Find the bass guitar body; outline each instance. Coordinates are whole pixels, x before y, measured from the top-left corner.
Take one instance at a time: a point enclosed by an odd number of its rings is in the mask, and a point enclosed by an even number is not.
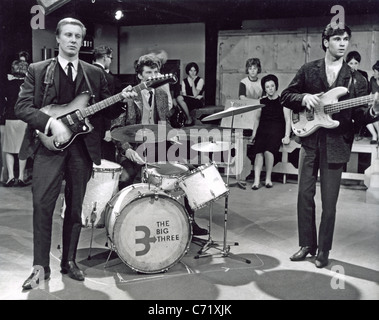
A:
[[[325,106],[330,105],[337,102],[339,98],[347,93],[347,89],[343,87],[337,87],[323,94],[319,97],[321,101],[320,104],[310,111],[306,108],[302,111],[298,113],[291,112],[291,122],[292,130],[294,134],[300,137],[304,137],[310,135],[321,127],[331,129],[335,128],[339,126],[339,121],[333,120],[330,114],[325,112]]]

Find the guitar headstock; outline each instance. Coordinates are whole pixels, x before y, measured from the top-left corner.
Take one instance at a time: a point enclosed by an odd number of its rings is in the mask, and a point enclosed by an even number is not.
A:
[[[172,84],[177,82],[178,80],[178,79],[175,74],[170,74],[161,75],[149,78],[145,83],[146,87],[152,88],[156,88],[161,86],[167,83],[171,83]]]

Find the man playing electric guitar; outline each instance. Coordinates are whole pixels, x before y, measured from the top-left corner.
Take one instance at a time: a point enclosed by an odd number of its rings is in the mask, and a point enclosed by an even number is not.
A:
[[[39,137],[50,137],[49,141],[53,141],[56,146],[63,145],[73,137],[73,132],[64,122],[40,110],[45,106],[53,104],[67,105],[84,91],[89,91],[95,102],[108,98],[110,94],[103,72],[98,68],[78,59],[80,49],[87,29],[78,19],[66,18],[59,21],[56,31],[56,38],[59,48],[58,57],[32,64],[30,66],[15,107],[15,113],[20,119],[29,124],[20,153],[20,158],[25,158],[34,155],[32,188],[33,194],[33,267],[32,272],[23,285],[23,289],[27,290],[37,287],[40,282],[50,278],[50,254],[53,212],[60,192],[63,178],[65,182],[65,196],[66,208],[64,216],[62,237],[63,251],[60,265],[62,274],[67,274],[72,278],[79,281],[84,281],[84,273],[79,268],[75,261],[78,242],[82,226],[81,218],[82,206],[87,184],[91,176],[93,163],[100,165],[101,158],[100,139],[97,117],[102,117],[99,113],[91,118],[91,125],[94,129],[85,134],[77,136],[66,148],[56,151],[48,149],[35,134],[37,130]],[[137,93],[124,90],[122,94],[123,98],[133,98]]]
[[[323,127],[318,128],[301,137],[301,146],[299,166],[298,195],[298,229],[300,250],[289,258],[293,261],[300,261],[305,259],[308,254],[315,255],[318,247],[318,252],[315,263],[318,268],[325,267],[328,263],[329,252],[332,247],[337,202],[343,168],[349,160],[354,137],[353,120],[362,124],[375,121],[379,114],[379,103],[376,95],[373,105],[368,108],[364,105],[351,108],[346,108],[332,115],[333,119],[338,126],[329,128]],[[325,52],[325,58],[313,61],[302,66],[288,87],[282,92],[281,99],[283,106],[293,110],[293,117],[305,111],[310,120],[318,111],[322,102],[322,94],[336,87],[344,87],[349,90],[340,100],[345,100],[360,97],[367,93],[367,83],[361,74],[352,72],[343,58],[348,46],[351,36],[351,30],[346,26],[333,27],[329,24],[322,33],[322,46]],[[316,228],[315,196],[318,171],[320,169],[320,185],[322,205],[322,212],[318,235]]]

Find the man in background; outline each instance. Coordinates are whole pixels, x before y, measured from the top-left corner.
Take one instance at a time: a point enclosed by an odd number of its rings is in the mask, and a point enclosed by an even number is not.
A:
[[[113,58],[112,53],[113,51],[110,47],[103,45],[95,48],[93,55],[93,65],[100,68],[103,72],[108,84],[108,88],[112,96],[116,93],[115,82],[115,78],[109,71],[111,63]],[[116,161],[115,151],[115,146],[112,140],[110,132],[111,123],[111,119],[107,118],[105,114],[102,118],[103,122],[102,125],[104,126],[100,129],[101,139],[101,151],[102,159],[105,159],[114,162]]]

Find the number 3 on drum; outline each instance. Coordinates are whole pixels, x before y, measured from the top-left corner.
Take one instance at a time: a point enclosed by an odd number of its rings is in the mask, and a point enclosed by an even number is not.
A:
[[[150,230],[148,227],[144,226],[136,226],[136,231],[141,231],[143,232],[145,236],[143,238],[137,239],[136,240],[136,244],[142,244],[144,245],[144,249],[139,251],[136,251],[136,256],[141,256],[147,254],[150,250],[150,243],[155,243],[157,239],[155,238],[157,237],[150,237]]]

